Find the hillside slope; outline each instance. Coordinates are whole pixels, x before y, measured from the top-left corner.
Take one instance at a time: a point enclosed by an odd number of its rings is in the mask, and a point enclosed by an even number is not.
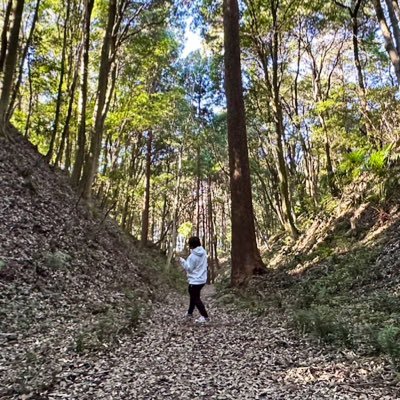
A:
[[[145,312],[156,298],[155,287],[162,292],[155,265],[163,263],[161,255],[154,252],[141,253],[128,236],[103,215],[95,218],[70,187],[64,175],[51,169],[28,141],[13,132],[13,143],[0,138],[0,349],[0,395],[29,392],[44,386],[51,386],[57,367],[57,358],[70,352],[77,353],[106,349],[122,335],[135,329]]]
[[[371,181],[366,186],[363,181],[350,187],[330,213],[323,213],[305,229],[299,240],[290,245],[284,245],[280,242],[272,243],[270,251],[265,258],[272,271],[264,278],[255,279],[242,301],[260,315],[271,313],[271,307],[283,313],[290,325],[305,333],[325,342],[357,351],[359,355],[370,356],[385,355],[397,371],[400,367],[400,220],[399,191],[393,184],[391,194],[385,202],[377,202],[372,193],[376,183]],[[393,168],[391,178],[399,188],[400,176],[399,169]]]

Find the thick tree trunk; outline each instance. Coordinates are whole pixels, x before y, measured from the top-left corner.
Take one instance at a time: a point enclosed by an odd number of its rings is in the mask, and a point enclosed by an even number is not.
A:
[[[80,119],[78,131],[77,146],[77,150],[71,178],[73,186],[78,186],[81,176],[83,164],[84,163],[86,139],[86,116],[88,92],[88,81],[89,61],[90,39],[90,32],[91,16],[94,4],[94,0],[85,0],[85,17],[84,24],[83,47],[82,79],[81,86],[80,113]]]
[[[223,0],[224,29],[224,40],[225,84],[227,103],[228,137],[232,218],[232,239],[231,258],[232,262],[231,281],[232,285],[237,286],[244,284],[253,275],[266,271],[257,247],[254,222],[249,164],[247,142],[247,137],[241,71],[239,25],[239,10],[237,0]]]
[[[13,12],[13,23],[7,48],[7,52],[5,62],[5,67],[3,76],[2,89],[0,99],[0,135],[7,136],[6,129],[6,125],[8,122],[6,117],[10,98],[15,69],[16,69],[17,58],[19,39],[19,35],[24,4],[24,0],[17,0]]]
[[[151,130],[148,132],[147,145],[146,159],[145,174],[145,192],[144,205],[142,213],[141,245],[144,246],[146,245],[148,240],[149,226],[150,204],[151,165],[152,158],[152,154],[153,134]]]
[[[381,5],[380,0],[373,0],[373,3],[378,21],[384,38],[385,44],[385,48],[389,56],[391,61],[394,68],[398,83],[400,86],[400,59],[399,54],[394,45],[392,35],[388,25]]]
[[[98,92],[96,106],[94,128],[92,135],[89,154],[86,161],[83,169],[82,184],[82,196],[86,199],[91,199],[91,190],[97,170],[101,148],[102,138],[106,114],[106,106],[108,83],[111,66],[110,57],[110,51],[114,38],[113,32],[117,11],[117,0],[110,0],[109,5],[107,26],[102,48],[98,81]]]

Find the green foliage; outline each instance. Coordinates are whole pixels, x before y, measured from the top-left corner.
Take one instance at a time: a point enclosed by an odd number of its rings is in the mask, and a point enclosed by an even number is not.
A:
[[[367,161],[367,166],[369,170],[376,174],[381,176],[385,173],[387,166],[388,160],[390,156],[392,148],[392,145],[388,145],[384,149],[377,151],[371,153]]]
[[[47,253],[45,256],[45,263],[48,267],[56,269],[61,269],[66,268],[69,264],[71,260],[71,256],[69,254],[61,252],[62,251],[56,251],[52,253]]]
[[[347,344],[350,343],[351,331],[349,326],[338,318],[335,310],[329,307],[320,305],[322,306],[315,306],[309,309],[300,309],[293,312],[292,320],[296,328],[305,333],[309,333],[317,337],[326,342],[339,342]]]
[[[392,145],[389,145],[380,150],[373,150],[364,148],[355,150],[349,153],[344,154],[342,162],[339,165],[337,171],[338,175],[344,184],[350,183],[363,174],[370,173],[380,178],[381,178],[375,188],[375,193],[378,200],[385,198],[385,182],[388,180],[381,180],[387,175],[389,162],[392,151]]]
[[[340,164],[338,168],[338,173],[342,175],[350,176],[354,179],[361,175],[363,170],[366,158],[367,152],[365,149],[360,149],[347,153],[343,156],[343,160]]]
[[[186,221],[181,224],[178,229],[178,232],[186,238],[188,238],[191,234],[193,230],[193,223],[190,221]]]
[[[384,353],[388,354],[392,361],[396,366],[400,366],[399,364],[400,360],[400,327],[398,326],[389,325],[383,328],[378,334],[377,338],[377,342],[381,349]]]

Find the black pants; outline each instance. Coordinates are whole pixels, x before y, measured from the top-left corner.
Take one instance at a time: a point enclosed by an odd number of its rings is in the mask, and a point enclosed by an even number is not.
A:
[[[208,318],[208,315],[204,305],[201,300],[200,295],[201,290],[204,286],[204,284],[196,285],[189,284],[188,290],[190,297],[190,302],[188,312],[189,315],[191,315],[196,307],[201,315],[206,318]]]

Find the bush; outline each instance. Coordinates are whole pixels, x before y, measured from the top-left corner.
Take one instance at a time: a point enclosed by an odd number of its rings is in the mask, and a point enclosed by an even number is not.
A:
[[[349,327],[343,322],[339,320],[332,309],[326,306],[318,306],[313,308],[296,310],[292,316],[295,327],[303,333],[309,333],[325,342],[337,342],[349,344],[351,335]]]
[[[377,341],[381,351],[389,355],[393,363],[399,368],[400,356],[400,327],[391,325],[389,325],[381,330],[378,334]]]

